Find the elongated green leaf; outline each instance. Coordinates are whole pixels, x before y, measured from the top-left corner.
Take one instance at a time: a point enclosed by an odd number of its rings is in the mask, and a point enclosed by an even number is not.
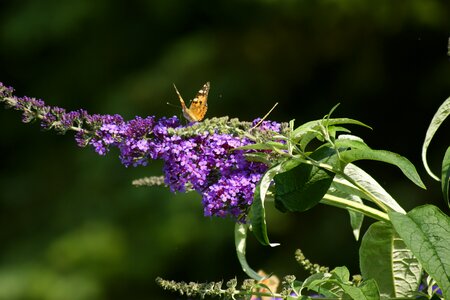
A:
[[[449,192],[450,171],[450,146],[446,151],[442,164],[441,184],[442,188],[443,196],[448,206],[450,207]]]
[[[438,181],[439,181],[439,177],[434,174],[431,170],[428,164],[426,156],[427,156],[427,151],[431,141],[435,134],[437,130],[447,117],[450,113],[450,98],[447,98],[444,102],[438,109],[433,117],[431,122],[427,130],[424,142],[422,148],[422,161],[427,172],[431,177]]]
[[[247,231],[248,225],[244,224],[236,223],[235,228],[235,245],[237,256],[243,270],[249,277],[259,281],[265,278],[261,276],[249,266],[246,257],[246,245]]]
[[[381,295],[387,297],[411,297],[418,289],[422,270],[420,265],[412,253],[390,225],[382,222],[376,222],[370,226],[363,238],[359,252],[360,262],[360,267],[363,278],[368,279],[374,279],[377,283]]]
[[[280,244],[273,243],[275,244],[270,243],[268,236],[264,202],[265,202],[266,195],[273,179],[278,173],[284,172],[291,169],[300,164],[300,161],[289,160],[274,166],[265,173],[256,187],[253,202],[251,207],[249,216],[250,218],[250,222],[252,225],[252,230],[257,240],[263,245],[276,246]]]
[[[352,231],[356,241],[360,240],[359,239],[360,233],[364,218],[364,214],[350,210],[349,209],[350,224],[352,228]],[[357,197],[353,197],[353,201],[362,203],[361,199]]]
[[[389,213],[394,228],[403,239],[408,247],[418,259],[427,273],[435,280],[441,289],[445,299],[450,299],[450,217],[446,215],[436,207],[431,205],[426,205],[415,208],[406,215],[393,212]]]
[[[277,142],[265,142],[267,143],[263,143],[249,144],[247,145],[234,148],[234,150],[252,150],[250,149],[259,150],[272,150],[276,148],[279,149],[285,149],[287,148],[286,144],[281,143]]]
[[[332,118],[334,119],[329,119],[325,120],[321,119],[308,122],[298,127],[294,130],[292,134],[292,138],[297,141],[305,134],[312,131],[316,131],[319,130],[320,126],[326,122],[327,127],[328,126],[344,124],[353,124],[363,126],[369,128],[371,127],[359,121],[353,119],[345,118]]]
[[[344,127],[340,126],[329,126],[328,129],[330,136],[336,137],[336,134],[339,132],[343,132],[350,133],[351,131]]]
[[[267,229],[264,204],[267,192],[274,176],[285,169],[283,164],[278,164],[267,171],[263,176],[259,183],[256,187],[253,202],[250,211],[250,221],[252,225],[252,230],[256,238],[262,245],[276,246],[280,245],[275,243],[270,243],[267,232]]]
[[[299,142],[299,146],[302,151],[306,151],[305,150],[309,143],[315,139],[318,136],[319,132],[315,131],[313,132],[305,132],[302,136],[301,140]]]
[[[344,148],[361,149],[370,149],[370,147],[360,138],[354,135],[342,134],[335,141],[335,145],[338,147]]]
[[[327,191],[332,181],[335,174],[331,172],[318,167],[306,164],[301,164],[286,172],[280,173],[274,177],[275,185],[275,206],[281,211],[304,211],[309,209],[316,205],[323,197]],[[339,162],[334,150],[329,148],[320,148],[310,156],[312,158],[333,166]]]
[[[251,161],[265,163],[263,164],[269,165],[271,164],[271,160],[270,162],[269,157],[266,153],[257,152],[253,152],[255,153],[248,153],[244,154],[246,160]]]
[[[256,186],[252,205],[250,211],[250,221],[252,225],[252,231],[258,241],[263,245],[269,245],[270,243],[268,236],[267,229],[266,219],[265,214],[264,201],[263,197],[261,193],[260,183]]]
[[[341,152],[340,155],[343,161],[350,163],[359,160],[373,160],[380,161],[395,165],[402,171],[404,175],[417,185],[422,188],[426,189],[426,188],[422,181],[413,164],[409,160],[402,156],[398,154],[388,151],[383,150],[361,149],[352,149],[350,150]]]
[[[363,188],[374,196],[392,210],[403,213],[406,213],[404,209],[379,185],[377,181],[370,176],[370,175],[360,168],[353,164],[348,164],[344,170],[345,175],[350,177],[358,184]],[[333,181],[333,185],[336,189],[344,192],[348,194],[355,195],[363,199],[370,200],[362,191],[346,180],[337,174]]]
[[[321,137],[321,133],[316,130],[312,130],[314,131],[307,132],[303,134],[299,142],[299,148],[303,151],[305,151],[308,144],[312,141],[317,138],[320,141],[324,141]],[[335,137],[337,132],[350,132],[349,130],[343,127],[339,126],[329,126],[328,129],[330,136],[331,136]]]

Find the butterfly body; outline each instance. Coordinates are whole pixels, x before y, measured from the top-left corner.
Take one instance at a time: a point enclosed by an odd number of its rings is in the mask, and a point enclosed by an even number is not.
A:
[[[195,98],[191,100],[189,108],[186,105],[175,85],[174,87],[178,96],[182,107],[182,111],[184,116],[188,121],[193,122],[198,122],[204,119],[205,113],[206,115],[208,105],[207,104],[207,100],[210,87],[210,83],[208,82],[203,85],[203,86],[198,92]]]

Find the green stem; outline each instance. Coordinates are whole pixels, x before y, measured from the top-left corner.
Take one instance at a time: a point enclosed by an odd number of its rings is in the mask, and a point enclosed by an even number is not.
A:
[[[330,165],[322,163],[317,162],[310,159],[309,159],[305,162],[311,164],[320,168],[322,168],[339,175],[340,176],[352,184],[356,187],[363,193],[367,196],[367,199],[371,201],[379,207],[385,212],[388,212],[389,210],[388,206],[386,205],[381,201],[374,195],[368,191],[362,186],[357,182],[343,172],[339,170],[337,170]]]
[[[389,216],[385,213],[381,211],[360,203],[334,196],[329,194],[325,194],[325,195],[320,202],[321,203],[333,206],[350,210],[360,212],[369,217],[371,217],[380,221],[390,222]]]
[[[368,191],[362,186],[357,182],[343,172],[338,172],[338,173],[341,177],[345,179],[356,187],[367,196],[369,200],[370,200],[378,206],[385,212],[387,212],[390,210],[387,205],[386,205],[381,201],[374,195]]]

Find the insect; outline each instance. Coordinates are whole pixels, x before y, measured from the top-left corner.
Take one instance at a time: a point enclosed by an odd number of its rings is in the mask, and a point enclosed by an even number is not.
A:
[[[205,113],[206,115],[208,105],[207,104],[207,100],[210,87],[210,83],[206,82],[203,86],[198,92],[195,98],[191,100],[189,108],[186,105],[182,97],[174,84],[174,87],[179,98],[182,107],[182,111],[184,116],[188,121],[193,122],[198,122],[204,119]]]

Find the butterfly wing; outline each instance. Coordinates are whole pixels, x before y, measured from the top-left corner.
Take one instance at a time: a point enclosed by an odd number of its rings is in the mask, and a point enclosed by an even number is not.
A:
[[[179,98],[182,107],[182,111],[184,116],[187,120],[191,122],[195,122],[203,120],[207,110],[207,99],[209,91],[210,85],[209,81],[203,85],[203,86],[198,92],[195,98],[192,100],[189,109],[186,105],[181,95],[174,84],[174,87]]]
[[[208,108],[207,101],[209,91],[210,87],[210,83],[208,82],[203,85],[203,86],[198,92],[196,96],[191,102],[189,109],[188,108],[189,116],[194,120],[192,120],[190,118],[186,118],[191,121],[199,121],[203,120]]]

